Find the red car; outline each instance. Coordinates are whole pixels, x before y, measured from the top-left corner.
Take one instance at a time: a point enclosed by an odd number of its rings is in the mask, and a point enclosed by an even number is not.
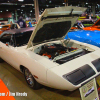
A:
[[[11,26],[12,25],[9,24],[5,25],[0,25],[0,36],[2,33],[3,32],[6,30],[9,30]]]

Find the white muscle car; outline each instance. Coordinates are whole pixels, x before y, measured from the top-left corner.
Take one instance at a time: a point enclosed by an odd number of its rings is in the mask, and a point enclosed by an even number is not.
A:
[[[26,37],[23,36],[21,39],[20,36],[25,34],[23,32],[29,33],[27,32],[31,30],[29,29],[23,30],[25,29],[20,29],[5,31],[0,38],[0,54],[1,60],[0,60],[2,63],[2,59],[24,74],[26,81],[31,88],[35,89],[39,89],[41,85],[41,84],[50,87],[58,89],[67,90],[72,91],[78,88],[85,83],[90,80],[94,78],[100,74],[100,50],[98,47],[84,43],[83,43],[73,40],[67,39],[69,40],[64,40],[64,38],[70,29],[76,21],[79,15],[83,13],[86,9],[87,8],[75,7],[70,6],[68,7],[63,7],[48,9],[45,10],[41,16],[28,42],[27,34]],[[12,31],[17,31],[15,32],[10,32]]]

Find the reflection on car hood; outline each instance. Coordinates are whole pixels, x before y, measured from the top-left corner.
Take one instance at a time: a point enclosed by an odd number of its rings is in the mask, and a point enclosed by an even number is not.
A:
[[[76,21],[80,14],[82,14],[86,9],[87,8],[78,7],[66,6],[68,7],[63,7],[48,9],[45,10],[41,16],[35,28],[35,29],[32,34],[28,44],[28,47],[32,46],[32,42],[33,44],[34,45],[45,42],[46,41],[50,41],[64,38],[65,37],[67,33]]]

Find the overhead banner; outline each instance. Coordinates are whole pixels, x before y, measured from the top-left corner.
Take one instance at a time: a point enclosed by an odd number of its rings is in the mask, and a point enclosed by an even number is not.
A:
[[[93,79],[81,87],[79,88],[81,96],[81,99],[84,100],[99,100],[97,88],[95,78]]]

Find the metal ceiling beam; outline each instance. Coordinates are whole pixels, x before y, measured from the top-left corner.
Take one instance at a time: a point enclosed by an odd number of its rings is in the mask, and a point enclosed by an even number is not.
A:
[[[39,18],[39,7],[38,0],[34,0],[35,12],[35,16],[37,22]]]

